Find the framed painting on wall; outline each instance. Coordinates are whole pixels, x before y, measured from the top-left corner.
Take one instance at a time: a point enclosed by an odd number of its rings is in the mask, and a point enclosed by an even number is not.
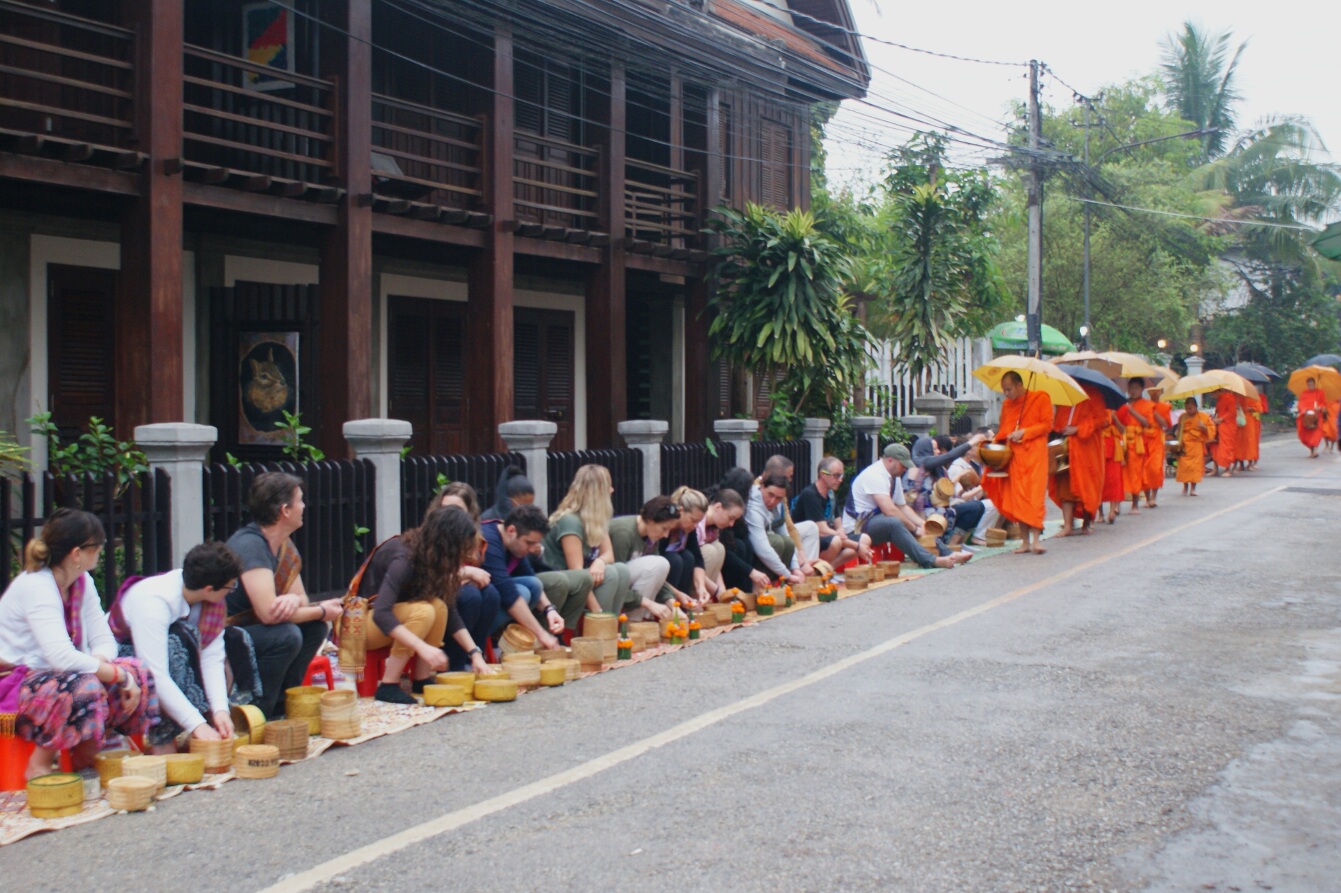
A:
[[[281,72],[294,72],[294,21],[289,9],[267,2],[245,4],[242,8],[243,26],[243,56],[249,62]],[[245,87],[252,90],[269,91],[292,88],[293,82],[278,76],[270,77],[258,72],[248,70],[243,73]]]
[[[300,333],[296,331],[263,332],[243,331],[238,333],[238,444],[277,446],[283,445],[283,435],[277,424],[283,421],[283,412],[295,413],[299,412],[299,365]]]

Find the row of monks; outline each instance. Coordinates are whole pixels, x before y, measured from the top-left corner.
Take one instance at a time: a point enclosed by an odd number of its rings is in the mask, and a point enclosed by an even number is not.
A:
[[[1128,402],[1115,410],[1109,409],[1097,387],[1081,382],[1088,398],[1075,406],[1053,406],[1046,392],[1026,389],[1021,377],[1012,371],[1001,379],[1005,398],[994,442],[1008,444],[1012,450],[1005,476],[985,476],[984,489],[1002,515],[1024,529],[1024,542],[1018,552],[1042,554],[1040,540],[1048,497],[1062,509],[1063,526],[1059,536],[1089,533],[1098,518],[1113,523],[1129,500],[1131,514],[1158,506],[1158,495],[1165,482],[1169,445],[1176,440],[1176,481],[1183,485],[1183,494],[1194,496],[1211,460],[1219,477],[1255,467],[1259,456],[1262,414],[1267,408],[1265,395],[1247,398],[1222,389],[1203,398],[1214,412],[1203,411],[1196,397],[1183,401],[1177,418],[1173,404],[1158,401],[1160,391],[1139,378],[1128,379]],[[1049,444],[1066,437],[1064,451],[1050,461]]]

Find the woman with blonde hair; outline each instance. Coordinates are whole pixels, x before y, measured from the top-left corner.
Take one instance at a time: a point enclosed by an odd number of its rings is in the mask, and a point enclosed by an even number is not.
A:
[[[104,614],[92,574],[107,539],[99,518],[87,512],[63,508],[55,511],[24,551],[25,569],[11,583],[0,600],[0,681],[12,683],[18,673],[16,735],[36,744],[26,770],[27,779],[52,772],[56,753],[69,748],[75,769],[91,766],[109,730],[124,735],[143,734],[158,721],[158,702],[151,673],[136,658],[117,658],[118,646]]]
[[[585,569],[591,577],[592,589],[587,598],[588,610],[619,613],[627,607],[636,607],[642,599],[632,592],[628,567],[615,563],[613,547],[609,534],[609,525],[614,513],[611,497],[613,487],[608,470],[602,466],[591,464],[579,467],[565,496],[549,519],[551,527],[543,542],[543,560],[549,567],[570,570]]]
[[[670,501],[680,510],[677,522],[658,546],[659,554],[666,558],[670,566],[667,582],[681,602],[697,609],[710,600],[710,590],[697,529],[709,507],[708,499],[701,491],[682,485],[671,494]]]

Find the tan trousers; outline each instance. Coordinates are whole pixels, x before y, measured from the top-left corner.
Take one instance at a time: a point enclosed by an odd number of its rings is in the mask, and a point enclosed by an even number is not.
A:
[[[426,601],[400,602],[393,607],[393,612],[400,623],[430,646],[439,648],[443,646],[448,616],[448,608],[442,600],[437,598]],[[367,631],[367,649],[380,649],[391,645],[391,657],[404,658],[414,656],[413,648],[393,640],[374,623],[369,621]]]
[[[700,549],[704,563],[704,572],[709,582],[715,582],[720,574],[725,561],[725,548],[719,541],[700,545]]]

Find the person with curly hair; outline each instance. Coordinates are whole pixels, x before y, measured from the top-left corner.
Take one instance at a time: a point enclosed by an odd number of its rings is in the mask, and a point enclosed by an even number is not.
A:
[[[367,629],[368,649],[392,648],[374,699],[391,703],[412,704],[417,702],[400,688],[399,682],[406,665],[413,659],[412,688],[419,693],[437,672],[446,670],[449,662],[442,645],[449,634],[468,656],[473,669],[480,673],[488,668],[480,650],[454,604],[461,584],[460,569],[476,553],[478,530],[474,520],[465,510],[452,506],[432,509],[422,525],[381,543],[369,559],[357,592],[371,601],[373,623]]]

